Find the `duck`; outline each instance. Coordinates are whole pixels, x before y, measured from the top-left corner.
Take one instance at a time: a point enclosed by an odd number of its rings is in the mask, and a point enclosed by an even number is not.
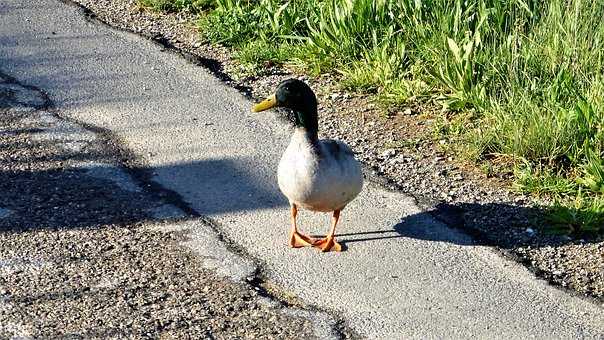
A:
[[[318,138],[318,107],[316,95],[306,82],[296,79],[287,79],[278,84],[275,92],[251,108],[253,112],[259,112],[278,107],[292,110],[289,119],[294,127],[289,144],[283,153],[277,169],[277,177],[279,189],[290,202],[291,226],[288,243],[291,248],[312,247],[318,248],[321,252],[342,251],[342,245],[335,240],[335,232],[342,210],[361,193],[363,185],[363,176],[361,167],[350,147],[342,141]],[[324,238],[316,239],[300,232],[297,225],[297,216],[299,208],[315,212],[332,212],[330,231]]]

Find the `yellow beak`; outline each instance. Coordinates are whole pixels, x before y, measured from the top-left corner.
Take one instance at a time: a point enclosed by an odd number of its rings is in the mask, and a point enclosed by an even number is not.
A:
[[[265,99],[265,100],[253,106],[252,111],[253,112],[259,112],[275,107],[277,103],[275,94],[273,94]]]

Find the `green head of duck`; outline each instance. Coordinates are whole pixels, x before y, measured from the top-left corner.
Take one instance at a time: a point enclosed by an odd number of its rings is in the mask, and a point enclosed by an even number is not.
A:
[[[288,79],[279,84],[275,93],[268,97],[263,101],[253,107],[252,111],[257,112],[263,111],[275,107],[284,107],[293,111],[292,121],[296,127],[301,127],[312,133],[317,133],[318,129],[317,98],[311,88],[304,82],[297,79]]]

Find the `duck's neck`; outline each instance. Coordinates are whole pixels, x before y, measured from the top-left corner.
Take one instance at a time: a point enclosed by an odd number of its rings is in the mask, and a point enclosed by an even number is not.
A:
[[[312,132],[302,127],[296,127],[293,134],[292,139],[295,140],[300,143],[315,145],[318,140],[318,136],[316,131]]]
[[[318,137],[318,118],[317,109],[315,105],[314,107],[308,108],[304,110],[300,110],[294,111],[296,131],[300,131],[302,133],[308,138],[310,142],[315,143]]]

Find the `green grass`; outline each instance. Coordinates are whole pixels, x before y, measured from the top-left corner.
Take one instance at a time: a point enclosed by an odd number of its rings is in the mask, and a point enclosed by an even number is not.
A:
[[[490,165],[496,159],[505,158],[507,170],[516,173],[515,189],[556,200],[559,213],[565,207],[576,212],[575,222],[568,224],[567,232],[604,232],[599,216],[604,198],[604,131],[604,20],[604,3],[584,0],[307,0],[210,0],[206,1],[166,0],[141,0],[157,9],[170,10],[198,8],[200,32],[210,41],[232,47],[241,61],[251,69],[266,63],[302,65],[311,75],[328,72],[337,76],[342,87],[350,90],[371,93],[384,105],[404,105],[414,101],[439,101],[445,113],[437,132],[441,138],[447,137],[461,154],[477,163]]]

